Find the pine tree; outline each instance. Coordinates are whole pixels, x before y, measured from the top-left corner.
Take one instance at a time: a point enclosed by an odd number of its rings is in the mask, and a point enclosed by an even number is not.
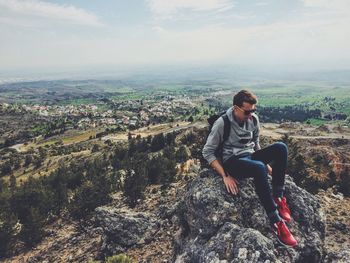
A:
[[[4,176],[10,174],[12,171],[12,166],[10,162],[11,161],[6,161],[1,167],[1,174]]]
[[[27,154],[25,158],[24,166],[26,167],[30,165],[32,161],[32,159],[33,159],[31,154]]]
[[[176,169],[175,152],[175,148],[172,146],[167,146],[163,151],[163,164],[164,168],[163,175],[161,178],[161,183],[166,187],[170,185],[170,183],[174,182],[176,174]]]
[[[69,175],[69,173],[64,173],[63,174],[62,169],[58,169],[55,173],[50,176],[49,180],[50,180],[49,184],[53,192],[53,198],[52,202],[55,206],[50,209],[55,210],[54,212],[58,214],[61,209],[65,207],[68,203],[68,195],[67,182],[67,178]]]
[[[161,133],[156,135],[155,135],[152,140],[151,145],[151,151],[154,152],[158,151],[164,148],[165,146],[165,138],[163,133]]]
[[[26,222],[23,225],[21,232],[21,236],[27,245],[31,247],[36,244],[42,239],[44,232],[43,228],[44,224],[44,220],[38,209],[38,208],[31,207],[29,210],[29,214],[28,214]]]
[[[13,173],[12,175],[11,173],[10,180],[10,185],[9,185],[11,192],[14,192],[16,188],[16,178]]]
[[[175,143],[176,135],[173,131],[172,133],[167,133],[166,136],[166,141],[167,145],[174,145]]]
[[[126,170],[126,173],[124,185],[124,195],[127,199],[130,206],[135,207],[139,199],[143,198],[144,191],[147,184],[148,170],[146,169],[146,165],[148,162],[148,158],[146,154],[142,153],[137,153],[130,161],[129,166]]]
[[[15,226],[18,220],[16,216],[12,213],[9,211],[2,208],[0,210],[0,241],[1,239],[0,246],[0,258],[8,255],[11,251],[14,244],[14,237],[16,233]]]
[[[99,151],[100,149],[99,145],[98,144],[94,144],[92,148],[91,149],[91,153],[94,153]]]
[[[177,150],[175,155],[176,159],[176,161],[182,163],[187,161],[189,157],[186,147],[183,145],[181,145],[178,150]]]
[[[350,196],[350,171],[349,166],[347,166],[340,175],[340,185],[339,190],[347,196]]]
[[[164,175],[163,175],[165,171],[164,158],[161,156],[163,155],[158,154],[158,155],[153,157],[148,163],[147,167],[148,171],[148,175],[149,183],[152,184],[156,184],[160,183],[162,177],[164,177]]]
[[[4,179],[0,177],[0,193],[3,192],[6,187]]]

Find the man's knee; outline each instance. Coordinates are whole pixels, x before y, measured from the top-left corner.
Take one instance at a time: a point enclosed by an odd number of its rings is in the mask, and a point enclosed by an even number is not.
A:
[[[260,177],[263,176],[267,175],[267,169],[266,165],[262,162],[261,161],[258,161],[254,162],[254,176]]]
[[[274,149],[276,153],[276,154],[280,155],[284,155],[283,156],[288,154],[288,148],[286,144],[282,142],[277,142],[273,144],[272,145],[272,146]]]

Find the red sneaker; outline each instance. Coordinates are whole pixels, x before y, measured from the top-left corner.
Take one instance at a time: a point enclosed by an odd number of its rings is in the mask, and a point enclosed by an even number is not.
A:
[[[287,204],[285,196],[281,198],[274,198],[275,203],[279,206],[278,207],[279,214],[286,222],[290,222],[292,220],[291,216],[291,212]]]
[[[282,245],[294,247],[297,245],[297,241],[296,240],[290,232],[285,223],[283,220],[282,220],[275,223],[272,226],[273,231],[276,235],[279,241]]]

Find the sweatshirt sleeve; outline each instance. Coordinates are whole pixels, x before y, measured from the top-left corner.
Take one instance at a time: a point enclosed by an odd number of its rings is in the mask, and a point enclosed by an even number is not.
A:
[[[221,117],[214,123],[205,145],[202,151],[203,156],[208,162],[210,164],[215,160],[218,158],[215,155],[216,150],[221,143],[223,139],[224,127],[224,121]]]
[[[261,148],[259,139],[260,131],[260,124],[259,119],[256,115],[255,117],[257,121],[257,124],[253,133],[253,140],[255,144],[254,149],[254,151],[260,150]]]

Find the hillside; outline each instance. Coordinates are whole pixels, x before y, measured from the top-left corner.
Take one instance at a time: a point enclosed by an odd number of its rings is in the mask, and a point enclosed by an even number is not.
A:
[[[147,220],[145,224],[149,225],[150,237],[135,236],[134,232],[126,232],[124,237],[131,241],[122,241],[120,250],[115,250],[116,253],[124,252],[137,262],[168,262],[174,260],[176,248],[176,233],[180,231],[181,220],[173,216],[180,212],[178,204],[185,194],[189,185],[197,176],[201,168],[199,162],[194,162],[190,160],[178,170],[177,175],[164,187],[164,181],[149,183],[144,186],[143,193],[132,204],[118,186],[109,189],[111,198],[93,204],[88,210],[89,217],[80,217],[81,208],[69,205],[47,222],[44,227],[43,239],[34,245],[32,249],[25,248],[24,243],[17,243],[14,251],[17,255],[7,258],[4,262],[44,261],[67,262],[82,262],[93,259],[97,260],[109,256],[111,252],[106,245],[105,231],[113,225],[105,225],[97,215],[105,210],[94,210],[94,208],[103,205],[109,208],[104,211],[123,211],[125,218],[136,218],[132,220]],[[349,134],[347,130],[339,131],[337,127],[329,127],[318,129],[312,132],[312,128],[301,124],[296,125],[286,124],[277,125],[273,124],[263,124],[262,143],[264,145],[281,138],[289,144],[290,152],[290,159],[289,173],[299,185],[311,192],[319,199],[320,209],[325,215],[325,233],[323,257],[326,263],[342,257],[341,252],[350,249],[346,246],[350,229],[348,225],[347,210],[350,205],[348,193],[349,188],[344,187],[344,180],[348,181],[349,172],[346,165],[349,161]],[[119,141],[114,142],[109,138],[105,142],[97,140],[82,142],[76,146],[67,144],[59,146],[56,151],[67,151],[67,155],[64,159],[65,163],[96,159],[112,151],[116,153],[122,149]],[[183,142],[190,154],[190,158],[200,158],[200,151],[206,131],[201,128],[192,127],[177,132],[175,143],[176,150]],[[48,167],[47,176],[58,167],[59,160],[55,161],[49,150],[46,155],[51,161],[44,161]],[[66,166],[68,174],[70,169],[81,169],[78,164],[77,168],[71,165]],[[98,172],[113,176],[113,170],[108,170]],[[302,173],[298,170],[301,164],[304,165]],[[134,243],[135,238],[144,241]],[[316,133],[323,138],[315,138]],[[134,147],[142,147],[137,142]],[[282,135],[286,133],[291,135],[287,137]],[[154,149],[153,158],[157,158]],[[116,173],[113,178],[120,178]],[[166,132],[163,128],[158,132]]]

